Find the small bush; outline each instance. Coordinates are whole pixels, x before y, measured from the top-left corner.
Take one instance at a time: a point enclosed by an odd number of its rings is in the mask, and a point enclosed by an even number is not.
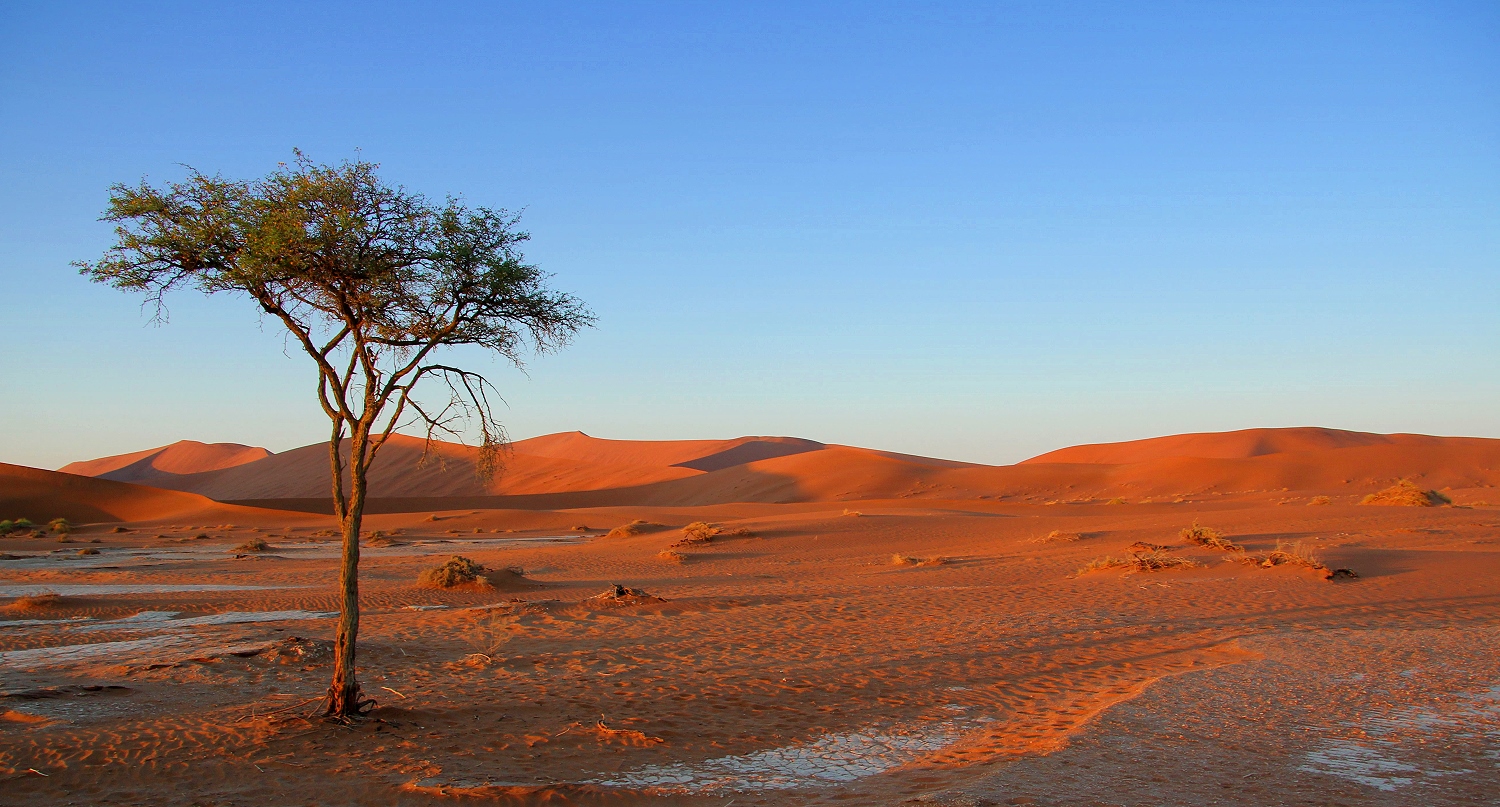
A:
[[[680,552],[673,549],[664,549],[657,554],[657,557],[666,561],[680,564],[687,560],[688,556]]]
[[[673,546],[698,544],[712,542],[721,531],[719,527],[700,521],[691,523],[682,528],[683,538]]]
[[[111,533],[115,533],[117,534],[130,532],[130,530],[122,526],[117,525],[111,529]]]
[[[31,528],[34,524],[28,519],[23,517],[15,520],[14,527],[23,529]]]
[[[842,514],[843,516],[850,517],[861,517],[863,516],[862,512],[854,510],[845,509]]]
[[[100,555],[100,550],[93,548],[82,548],[77,551],[76,555],[83,556]]]
[[[30,613],[55,609],[63,605],[64,601],[62,596],[53,592],[44,592],[38,594],[23,596],[0,608],[7,613]]]
[[[1178,568],[1190,568],[1199,565],[1192,561],[1178,556],[1171,555],[1163,550],[1148,550],[1150,551],[1135,552],[1124,558],[1116,558],[1108,555],[1092,560],[1078,571],[1078,575],[1114,568],[1127,568],[1126,574],[1156,571]]]
[[[591,530],[590,526],[584,525],[574,525],[571,529],[577,532],[587,532]]]
[[[923,557],[907,556],[897,553],[892,556],[892,564],[899,566],[933,566],[946,564],[948,559],[941,556]]]
[[[1285,565],[1303,567],[1326,572],[1327,568],[1310,547],[1305,547],[1301,541],[1289,544],[1279,540],[1275,549],[1263,556],[1248,556],[1242,561],[1265,568]]]
[[[1309,500],[1308,505],[1311,506],[1331,505],[1331,498],[1326,495],[1318,495]]]
[[[15,529],[15,523],[11,520],[7,519],[0,522],[0,535],[7,535]]]
[[[452,556],[444,565],[426,570],[419,576],[419,584],[430,587],[449,588],[465,585],[476,584],[483,585],[488,583],[483,576],[486,569],[481,565],[463,556]]]
[[[1119,497],[1115,497],[1108,500],[1105,504],[1114,505],[1122,505],[1127,504],[1126,499]]]
[[[1451,505],[1452,501],[1449,497],[1435,490],[1424,490],[1407,479],[1402,479],[1394,485],[1364,497],[1359,504],[1366,505],[1433,507],[1431,506]]]
[[[1192,526],[1182,529],[1178,535],[1186,542],[1218,550],[1237,552],[1242,552],[1244,548],[1231,542],[1218,530],[1200,525],[1195,521]]]
[[[257,553],[269,551],[271,547],[265,539],[258,535],[251,537],[240,545],[234,548],[234,552]]]
[[[662,529],[662,525],[657,524],[641,519],[637,519],[627,524],[618,526],[612,529],[606,534],[605,538],[626,538]]]
[[[53,533],[66,534],[72,531],[73,525],[65,518],[58,517],[49,522],[48,527]]]
[[[1031,538],[1028,542],[1037,543],[1072,542],[1080,540],[1083,536],[1079,533],[1073,533],[1054,530],[1044,535]]]

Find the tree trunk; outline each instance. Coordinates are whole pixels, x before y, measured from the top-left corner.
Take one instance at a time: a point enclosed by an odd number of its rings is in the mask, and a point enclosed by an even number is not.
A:
[[[368,437],[357,429],[351,437],[351,450],[348,464],[350,487],[344,512],[340,514],[343,539],[340,573],[340,615],[335,642],[335,665],[332,683],[328,691],[326,715],[346,718],[358,715],[367,702],[361,700],[356,674],[356,646],[359,624],[358,573],[359,551],[359,538],[366,491],[365,444]],[[335,485],[341,487],[342,479],[335,479]]]

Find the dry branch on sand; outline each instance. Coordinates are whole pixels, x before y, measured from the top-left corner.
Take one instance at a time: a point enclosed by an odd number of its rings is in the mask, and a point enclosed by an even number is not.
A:
[[[637,519],[627,524],[615,527],[606,534],[605,538],[624,538],[665,529],[664,525],[658,524],[641,519]]]
[[[933,566],[946,564],[949,560],[943,556],[922,557],[908,556],[897,553],[892,556],[892,565],[901,566]]]
[[[622,606],[665,602],[665,599],[651,595],[641,589],[630,588],[619,584],[613,584],[610,589],[598,595],[591,597],[584,601],[586,604],[609,606]]]
[[[1368,495],[1361,500],[1360,504],[1367,505],[1432,507],[1452,504],[1452,500],[1446,495],[1435,490],[1425,490],[1419,487],[1408,479],[1403,479],[1390,487]]]
[[[468,585],[488,586],[488,582],[484,577],[485,567],[467,558],[454,555],[444,565],[426,570],[419,576],[419,584],[425,587],[450,588]]]
[[[1081,533],[1066,532],[1057,530],[1053,530],[1045,535],[1034,537],[1027,540],[1032,543],[1074,542],[1080,540],[1085,536]]]
[[[1078,575],[1114,568],[1126,568],[1126,574],[1181,568],[1195,568],[1198,564],[1186,558],[1172,555],[1163,550],[1154,549],[1144,551],[1132,552],[1128,557],[1118,558],[1107,555],[1093,560],[1079,569]]]
[[[1213,549],[1234,552],[1242,552],[1244,548],[1228,540],[1222,533],[1215,529],[1203,526],[1196,521],[1189,527],[1183,528],[1178,535],[1186,542]]]

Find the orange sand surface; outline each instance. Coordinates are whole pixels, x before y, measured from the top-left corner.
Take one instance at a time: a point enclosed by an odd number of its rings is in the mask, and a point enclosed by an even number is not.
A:
[[[660,805],[1485,804],[1500,786],[1500,507],[1493,505],[1498,441],[1439,438],[1368,440],[1331,435],[1189,440],[1132,454],[1125,444],[1000,469],[778,438],[629,445],[572,435],[542,437],[527,455],[557,464],[558,485],[513,496],[466,488],[443,509],[428,488],[396,489],[390,509],[369,518],[362,568],[361,680],[380,708],[349,727],[306,718],[329,678],[337,546],[327,515],[225,504],[193,494],[9,466],[0,467],[2,515],[43,521],[78,507],[69,537],[0,537],[0,804],[592,804]],[[1402,476],[1447,489],[1457,507],[1362,507],[1358,497]],[[457,553],[493,569],[488,587],[419,588],[418,574]],[[1125,557],[1141,542],[1197,565],[1157,572],[1078,571],[1099,556]],[[1331,581],[1315,568],[1253,563],[1282,545],[1359,576]],[[1195,523],[1217,529],[1243,553],[1183,542],[1178,531]],[[681,544],[683,526],[701,520],[725,530],[710,542]],[[603,537],[608,529],[639,519],[654,525],[631,537]],[[296,451],[198,473],[242,472]],[[597,598],[617,583],[650,596]],[[254,535],[271,544],[266,552],[235,551]]]

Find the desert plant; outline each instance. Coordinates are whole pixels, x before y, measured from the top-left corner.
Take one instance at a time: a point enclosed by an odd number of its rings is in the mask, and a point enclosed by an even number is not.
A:
[[[1027,540],[1032,543],[1073,542],[1080,540],[1083,536],[1079,533],[1066,532],[1058,530],[1053,530],[1045,535],[1033,537]]]
[[[521,630],[520,613],[489,610],[483,612],[461,631],[460,636],[474,651],[470,656],[482,656],[488,660],[492,660],[503,646],[512,640]]]
[[[269,551],[271,547],[265,539],[257,535],[249,538],[243,543],[233,549],[234,552],[257,553]]]
[[[16,528],[14,521],[7,519],[0,522],[0,535],[7,535]]]
[[[1312,497],[1307,504],[1312,506],[1331,505],[1331,498],[1326,495],[1320,495]]]
[[[627,524],[618,526],[612,529],[606,534],[606,538],[620,538],[631,537],[660,529],[663,526],[641,519],[637,519]]]
[[[676,563],[684,563],[688,558],[688,556],[678,551],[669,548],[660,551],[656,556],[663,560]]]
[[[1127,503],[1125,499],[1120,497],[1115,497],[1108,500],[1105,504],[1114,505],[1123,505]]]
[[[1244,548],[1231,542],[1219,531],[1210,527],[1202,526],[1196,520],[1190,527],[1184,528],[1180,531],[1179,535],[1184,541],[1209,548],[1235,552],[1242,552]]]
[[[1265,555],[1252,555],[1244,557],[1243,562],[1265,568],[1286,565],[1303,567],[1326,572],[1327,568],[1311,548],[1306,546],[1300,541],[1289,544],[1278,540],[1275,549]]]
[[[27,613],[48,610],[60,607],[65,603],[62,596],[54,592],[42,592],[36,594],[23,596],[0,608],[0,610],[10,613]]]
[[[100,550],[93,548],[82,548],[77,551],[76,555],[83,556],[100,555]]]
[[[454,555],[441,566],[425,570],[419,577],[419,584],[429,587],[448,588],[472,584],[483,585],[488,582],[484,579],[485,567],[467,558]]]
[[[30,520],[24,517],[15,519],[14,526],[17,528],[26,529],[30,528],[34,525]]]
[[[66,534],[72,531],[73,525],[65,518],[59,517],[51,520],[48,525],[48,529],[53,532],[61,534]]]
[[[1155,571],[1177,568],[1190,568],[1198,565],[1191,560],[1170,554],[1163,550],[1133,551],[1128,557],[1118,558],[1107,555],[1093,560],[1079,569],[1078,575],[1114,568],[1126,567],[1126,574]]]
[[[687,545],[711,542],[720,532],[719,527],[700,521],[691,523],[682,528],[683,538],[674,545]]]
[[[1424,490],[1408,479],[1402,479],[1394,485],[1366,496],[1360,501],[1361,505],[1410,506],[1430,507],[1452,504],[1452,500],[1447,496],[1435,490]]]
[[[847,508],[843,511],[842,515],[848,517],[861,517],[863,516],[862,512],[855,510],[847,509]]]
[[[942,565],[948,562],[947,558],[940,556],[924,557],[908,556],[897,553],[892,556],[892,564],[899,566],[929,566]]]
[[[476,348],[519,365],[528,348],[540,353],[562,347],[594,318],[578,299],[548,287],[548,275],[526,261],[520,249],[529,236],[518,229],[519,217],[502,210],[470,209],[454,196],[440,204],[380,180],[376,165],[361,161],[319,166],[298,152],[294,160],[259,180],[236,181],[190,169],[186,181],[159,188],[146,184],[112,186],[105,220],[115,223],[117,241],[100,260],[75,264],[93,281],[144,294],[161,315],[164,296],[180,287],[248,296],[262,314],[286,328],[290,342],[303,350],[316,366],[318,404],[330,420],[329,454],[332,507],[343,535],[336,659],[324,713],[345,718],[369,710],[356,679],[359,536],[367,498],[369,469],[400,423],[421,422],[430,440],[440,434],[461,436],[469,425],[481,437],[473,466],[480,477],[492,477],[503,456],[505,431],[494,413],[495,389],[483,375],[443,360],[443,352]],[[433,380],[447,400],[423,400],[420,393]]]

